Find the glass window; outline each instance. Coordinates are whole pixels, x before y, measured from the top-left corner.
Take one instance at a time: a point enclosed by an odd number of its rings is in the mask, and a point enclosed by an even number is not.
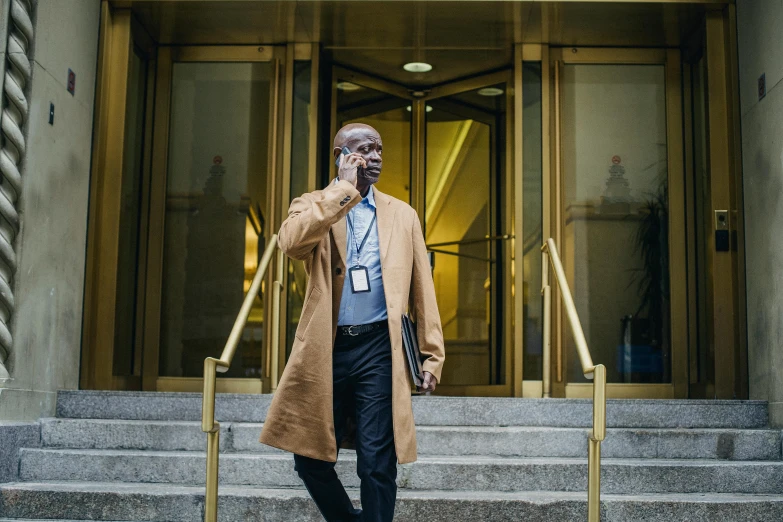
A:
[[[578,65],[564,66],[562,97],[562,152],[564,199],[564,263],[588,344],[595,361],[606,362],[608,383],[670,383],[670,340],[668,229],[668,187],[665,83],[665,67],[653,65]],[[567,327],[568,382],[584,382],[582,370]]]
[[[165,223],[159,375],[164,376],[201,377],[205,357],[220,355],[254,275],[264,246],[263,225],[266,217],[269,113],[271,68],[269,63],[175,63],[173,68]],[[255,301],[228,377],[261,377],[261,349],[264,336],[263,298]]]
[[[444,368],[444,382],[457,385],[480,385],[503,384],[505,376],[505,359],[502,347],[502,273],[498,260],[503,258],[504,243],[496,239],[501,233],[501,208],[497,203],[500,172],[505,159],[503,151],[506,108],[506,84],[499,84],[428,101],[426,106],[426,209],[424,219],[427,243],[435,257],[433,276],[449,362]]]
[[[523,269],[524,277],[521,287],[523,294],[523,375],[525,380],[542,380],[543,328],[543,302],[541,294],[541,264],[542,260],[540,248],[543,242],[542,225],[542,203],[543,199],[542,178],[543,163],[542,158],[542,71],[541,62],[523,62],[523,81],[523,177],[522,181],[523,215],[523,234],[517,239],[523,241]]]

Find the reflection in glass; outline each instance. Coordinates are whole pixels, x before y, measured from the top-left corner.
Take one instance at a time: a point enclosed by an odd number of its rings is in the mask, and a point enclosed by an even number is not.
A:
[[[270,65],[266,63],[175,63],[173,67],[165,224],[160,351],[160,376],[198,377],[202,375],[204,357],[220,355],[255,271],[264,245],[263,230],[267,198],[267,143],[270,97]],[[261,377],[261,350],[264,330],[262,300],[256,299],[228,377]]]
[[[140,375],[140,355],[136,350],[137,276],[137,271],[139,264],[141,194],[143,171],[143,152],[147,72],[147,63],[138,49],[134,48],[130,58],[128,77],[128,94],[126,108],[125,131],[125,148],[122,180],[118,239],[117,282],[114,339],[114,352],[112,360],[112,374],[118,376]]]
[[[501,163],[506,105],[505,84],[500,84],[429,101],[432,110],[426,114],[426,210],[424,218],[427,244],[435,254],[433,275],[449,363],[444,367],[443,381],[457,385],[503,384],[505,370],[500,327],[502,296],[501,273],[497,266],[505,245],[493,238],[500,234],[497,200],[498,169]]]
[[[523,267],[524,279],[521,286],[523,293],[523,313],[523,379],[528,380],[542,380],[543,313],[543,301],[540,293],[541,283],[541,256],[540,247],[543,243],[542,226],[542,203],[543,199],[542,184],[542,83],[540,62],[523,62],[523,177],[522,181],[523,215]]]
[[[406,202],[410,202],[410,173],[411,121],[410,102],[389,94],[344,81],[337,78],[337,129],[349,123],[365,123],[375,128],[381,136],[383,143],[383,170],[377,186],[380,191]],[[336,175],[336,170],[330,161],[330,179]]]
[[[595,361],[606,362],[608,381],[618,383],[670,383],[670,360],[667,157],[665,75],[663,66],[631,65],[566,65],[563,70],[562,107],[563,120],[562,153],[564,200],[564,263],[588,344]],[[566,336],[569,382],[585,382],[569,331]]]

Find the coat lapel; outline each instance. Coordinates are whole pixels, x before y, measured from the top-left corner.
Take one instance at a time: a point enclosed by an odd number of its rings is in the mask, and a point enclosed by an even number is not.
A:
[[[379,241],[379,245],[381,262],[383,262],[388,251],[388,247],[392,233],[395,214],[396,210],[391,203],[391,198],[381,192],[373,185],[374,195],[376,203],[377,225]]]

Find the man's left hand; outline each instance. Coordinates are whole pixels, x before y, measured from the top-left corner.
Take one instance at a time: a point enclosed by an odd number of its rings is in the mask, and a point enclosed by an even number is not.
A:
[[[435,390],[437,382],[437,379],[429,372],[424,371],[424,378],[423,385],[419,389],[419,391],[424,392],[431,392]]]

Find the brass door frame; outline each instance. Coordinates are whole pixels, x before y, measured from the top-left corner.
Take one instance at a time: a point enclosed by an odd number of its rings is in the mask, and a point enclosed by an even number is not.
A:
[[[504,132],[506,137],[505,157],[497,159],[497,172],[502,172],[505,179],[500,180],[503,192],[496,194],[493,202],[493,206],[505,206],[513,211],[505,212],[504,220],[500,225],[501,229],[500,236],[511,240],[514,228],[515,206],[507,206],[514,193],[515,166],[513,160],[514,127],[515,123],[514,100],[514,71],[509,69],[457,81],[434,87],[424,96],[419,98],[420,102],[419,110],[422,115],[426,114],[426,102],[453,95],[503,83],[507,85],[503,95],[506,99],[506,119]],[[522,380],[522,374],[515,374],[515,361],[521,358],[521,345],[515,342],[513,294],[512,264],[522,262],[514,258],[512,242],[503,248],[502,269],[502,278],[505,288],[503,293],[504,301],[498,313],[503,315],[502,344],[496,348],[503,348],[505,364],[504,384],[480,385],[453,385],[445,384],[437,387],[441,394],[456,396],[510,396],[514,394],[516,380]],[[424,168],[415,172],[422,196],[426,192],[426,172]],[[425,133],[419,133],[419,142],[414,142],[414,146],[418,146],[423,161],[426,139]],[[421,197],[417,202],[420,207],[415,209],[422,215],[426,210],[425,199]],[[499,239],[495,241],[506,241],[506,239]],[[490,331],[490,340],[494,336]],[[521,268],[521,264],[513,270]],[[499,168],[502,162],[504,168]]]
[[[268,193],[275,196],[280,190],[280,175],[284,177],[282,184],[290,177],[290,173],[282,172],[277,162],[280,144],[278,137],[280,118],[280,87],[286,48],[270,46],[186,46],[182,47],[162,46],[158,52],[154,134],[152,183],[150,189],[150,224],[147,239],[148,249],[146,280],[142,282],[147,297],[144,313],[144,352],[143,389],[150,391],[193,391],[202,385],[202,378],[176,378],[159,376],[159,368],[163,265],[167,181],[173,64],[177,62],[271,62],[274,66],[274,75],[270,98],[269,164]],[[222,379],[218,379],[218,389],[227,392],[262,392],[264,384],[264,378],[236,379],[227,380],[221,384]],[[274,218],[277,214],[273,207],[269,212],[272,217],[265,225],[267,237],[276,230]],[[271,318],[268,291],[264,295],[265,320],[268,325]],[[265,282],[267,288],[271,288],[271,273]],[[264,346],[268,346],[268,331]],[[276,201],[278,197],[272,197],[272,202]]]
[[[713,215],[710,221],[713,227],[708,236],[707,267],[709,274],[708,284],[709,304],[708,315],[713,337],[714,359],[714,397],[718,399],[747,399],[749,394],[748,385],[748,358],[746,312],[743,193],[737,52],[736,6],[732,4],[708,10],[706,16],[706,46],[704,50],[707,69],[708,113],[707,132],[707,152],[709,164],[709,184],[708,205]],[[716,252],[714,236],[714,211],[728,210],[730,241],[729,252]]]
[[[135,49],[143,53],[147,66],[144,132],[141,193],[148,191],[150,171],[154,72],[156,65],[155,44],[133,16],[131,10],[116,8],[105,2],[101,5],[101,33],[97,76],[93,147],[86,267],[80,389],[141,389],[143,325],[139,320],[134,326],[136,332],[133,376],[113,376],[114,340],[118,267],[118,231],[120,224],[120,202],[124,172],[126,107],[128,92],[129,64]],[[147,211],[144,198],[140,212],[139,231],[142,236],[147,226]],[[140,313],[144,306],[144,292],[137,292],[136,310]],[[143,260],[146,255],[145,241],[140,241],[138,259]],[[139,270],[143,274],[144,267],[140,265]]]
[[[685,202],[681,61],[679,49],[574,48],[550,48],[550,92],[554,106],[551,116],[553,146],[550,152],[553,167],[549,184],[553,189],[548,203],[553,235],[558,248],[563,252],[564,232],[564,192],[561,169],[562,161],[560,148],[562,121],[559,100],[562,94],[561,75],[563,64],[605,64],[664,65],[666,88],[667,159],[669,194],[670,322],[671,370],[672,382],[668,384],[635,384],[613,383],[607,384],[608,397],[649,398],[686,398],[688,393],[688,307],[686,261]],[[559,313],[553,315],[553,346],[555,354],[552,379],[553,395],[563,397],[589,397],[592,384],[567,383],[566,372],[568,360],[575,355],[564,350],[565,328],[561,307],[553,303]],[[574,269],[565,259],[567,273]],[[609,361],[594,361],[601,364]]]
[[[332,67],[332,89],[330,119],[331,136],[335,136],[337,129],[336,84],[338,80],[345,81],[411,101],[411,159],[410,204],[420,216],[425,215],[426,171],[424,150],[426,146],[426,102],[500,83],[507,83],[505,94],[507,103],[506,129],[506,156],[496,160],[504,162],[503,194],[498,194],[494,205],[506,205],[515,212],[506,212],[505,220],[502,224],[503,235],[511,236],[516,208],[513,203],[515,172],[513,142],[515,120],[514,109],[514,74],[512,70],[504,70],[436,86],[429,90],[415,89],[335,64]],[[522,395],[522,386],[515,386],[516,379],[521,381],[521,373],[517,374],[516,361],[521,361],[521,342],[517,342],[517,335],[513,327],[514,297],[509,289],[504,294],[504,303],[499,313],[503,313],[503,345],[505,364],[504,385],[455,385],[443,384],[438,386],[438,392],[443,395],[462,396],[501,396]],[[522,273],[521,259],[514,259],[513,248],[505,248],[502,277],[507,289],[513,286],[512,273]]]
[[[523,69],[525,62],[539,62],[541,66],[541,178],[542,213],[541,219],[542,240],[554,236],[550,203],[552,189],[552,157],[550,153],[552,118],[550,85],[547,79],[550,78],[549,46],[545,44],[516,44],[514,55],[514,120],[513,136],[514,150],[510,152],[514,167],[512,183],[513,201],[506,203],[514,208],[514,236],[520,235],[520,241],[513,240],[514,261],[512,265],[514,272],[513,277],[515,292],[513,297],[514,323],[514,386],[513,393],[514,397],[543,398],[544,376],[539,380],[524,380],[524,321],[519,320],[524,306],[524,294],[521,290],[525,277],[524,268],[525,241],[521,234],[524,230],[524,189],[523,185],[524,165],[524,97]],[[560,311],[560,293],[556,291],[552,297],[552,317],[556,317]],[[530,291],[537,292],[537,288]]]

